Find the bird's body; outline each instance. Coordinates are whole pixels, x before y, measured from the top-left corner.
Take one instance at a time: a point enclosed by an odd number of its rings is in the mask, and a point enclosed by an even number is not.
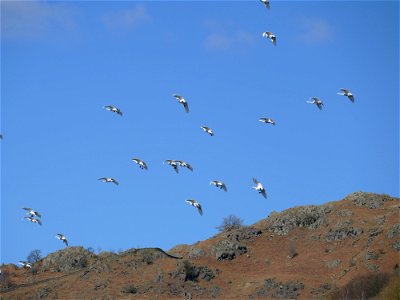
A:
[[[35,223],[41,225],[42,225],[42,222],[38,219],[31,217],[29,217],[25,216],[24,218],[29,220],[30,222]]]
[[[119,185],[119,184],[115,179],[107,177],[105,177],[97,179],[103,181],[101,182],[113,183],[117,185]]]
[[[213,130],[210,128],[206,126],[201,126],[200,128],[204,130],[204,132],[208,133],[210,136],[213,136],[214,134]]]
[[[174,160],[166,160],[165,159],[164,164],[169,164],[174,169],[176,173],[179,173],[178,166],[178,162]]]
[[[277,39],[276,35],[271,32],[265,31],[267,32],[263,32],[262,36],[271,40],[272,43],[276,46]]]
[[[23,268],[30,269],[32,268],[32,264],[30,262],[24,261],[19,261],[18,264],[20,264]]]
[[[269,11],[270,8],[270,1],[268,0],[260,0],[261,4],[262,2]]]
[[[199,204],[196,200],[188,199],[190,200],[186,200],[186,202],[195,207],[196,207],[200,215],[203,215],[202,206],[201,208],[200,202]]]
[[[267,195],[265,190],[261,182],[260,182],[255,178],[253,178],[253,182],[257,185],[251,188],[255,189],[259,193],[265,198],[267,198]]]
[[[325,105],[324,104],[318,97],[311,97],[310,100],[312,101],[306,101],[307,103],[314,104],[321,110],[323,109],[321,108]]]
[[[270,118],[260,118],[259,121],[264,123],[269,124],[275,125],[276,124],[274,120]]]
[[[146,163],[140,159],[138,158],[133,158],[132,161],[138,164],[141,169],[143,169],[147,170],[148,168]]]
[[[175,94],[173,94],[173,98],[174,96],[178,101],[180,103],[183,105],[186,112],[189,113],[189,109],[187,101],[185,100],[183,96]]]
[[[210,182],[210,185],[214,185],[218,188],[222,189],[226,192],[227,190],[226,185],[222,182],[218,180],[214,180]]]
[[[123,115],[122,111],[114,106],[110,105],[106,105],[108,106],[104,106],[105,109],[109,111],[113,112],[121,116]]]
[[[348,89],[342,88],[339,90],[342,92],[339,92],[336,94],[348,97],[349,100],[354,103],[355,99],[354,100],[354,96]]]
[[[67,246],[68,246],[68,243],[67,239],[63,234],[59,233],[55,236],[55,237],[61,241]]]
[[[21,208],[29,212],[26,213],[30,215],[30,217],[36,217],[41,218],[41,216],[39,212],[32,210],[34,209],[28,208]]]
[[[178,160],[174,161],[180,165],[178,166],[185,167],[191,171],[193,171],[193,170],[192,166],[188,163],[184,161],[180,160]]]

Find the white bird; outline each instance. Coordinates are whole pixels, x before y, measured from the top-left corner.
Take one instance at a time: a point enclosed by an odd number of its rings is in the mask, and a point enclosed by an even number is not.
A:
[[[186,200],[186,202],[195,207],[196,207],[200,215],[203,215],[202,206],[201,208],[200,202],[199,204],[196,200],[188,199],[190,200]]]
[[[105,109],[112,112],[116,113],[121,116],[123,115],[122,111],[119,109],[111,105],[106,105],[108,106],[104,106]]]
[[[179,164],[181,167],[185,167],[191,171],[193,171],[193,169],[190,164],[181,160],[176,160],[175,162]]]
[[[42,225],[41,221],[38,219],[32,218],[34,217],[29,217],[25,216],[24,218],[29,220],[31,222],[36,223],[40,225]]]
[[[226,193],[227,191],[226,185],[222,182],[218,180],[214,180],[210,182],[210,185],[214,185],[218,188],[223,189]]]
[[[39,212],[32,210],[34,209],[28,208],[21,208],[29,212],[26,213],[31,215],[29,216],[32,217],[37,217],[41,218],[41,214],[40,216]]]
[[[339,90],[342,91],[337,93],[338,95],[347,96],[350,101],[354,103],[355,99],[354,100],[354,96],[348,89],[342,88]]]
[[[322,108],[324,105],[322,101],[317,97],[309,97],[311,98],[309,99],[313,101],[306,101],[308,103],[312,104],[316,104],[319,109],[322,110]]]
[[[119,184],[115,179],[107,177],[105,177],[97,179],[100,180],[104,182],[108,182],[109,184],[109,182],[113,183],[117,185],[119,185]]]
[[[133,158],[132,161],[138,164],[141,169],[143,169],[147,170],[148,168],[146,163],[140,159],[138,158]]]
[[[262,2],[269,11],[270,8],[270,1],[268,0],[260,0],[261,4]]]
[[[206,126],[201,126],[200,128],[202,129],[211,136],[215,135],[214,134],[213,130],[210,128]]]
[[[32,264],[28,262],[24,261],[19,261],[18,264],[19,264],[23,267],[27,269],[31,269],[32,268]]]
[[[260,118],[259,121],[264,123],[269,124],[275,125],[276,124],[274,120],[270,118]]]
[[[163,164],[167,163],[168,164],[171,166],[172,166],[176,173],[179,173],[178,166],[178,165],[177,161],[173,160],[165,160]]]
[[[173,94],[173,98],[174,96],[178,101],[180,103],[184,106],[186,112],[189,113],[189,109],[187,101],[183,98],[184,97],[176,94]]]
[[[259,193],[265,198],[267,198],[267,195],[265,190],[261,182],[260,182],[255,178],[253,178],[253,182],[257,185],[256,186],[251,188],[255,189]]]
[[[262,36],[267,38],[271,40],[272,43],[276,46],[277,39],[276,35],[271,32],[265,31],[267,32],[263,32]]]
[[[60,233],[58,233],[55,237],[61,241],[67,246],[68,246],[68,242],[66,237],[64,237],[66,236]]]

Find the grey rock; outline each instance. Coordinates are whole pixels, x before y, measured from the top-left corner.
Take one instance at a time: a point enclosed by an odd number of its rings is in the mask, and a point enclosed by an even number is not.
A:
[[[347,209],[344,209],[339,211],[338,210],[337,215],[342,217],[351,216],[353,215],[353,212],[352,211]]]
[[[212,252],[215,253],[215,256],[217,260],[232,260],[236,258],[236,255],[240,255],[246,253],[247,253],[247,247],[241,243],[233,242],[229,240],[221,240],[212,248]]]
[[[377,260],[379,256],[379,254],[373,251],[368,251],[365,255],[365,259],[368,260]]]
[[[261,236],[262,232],[262,231],[258,229],[255,229],[251,227],[243,227],[238,229],[230,231],[227,235],[227,238],[232,241],[238,242],[243,241],[253,241],[255,237]]]
[[[188,257],[192,259],[206,256],[206,252],[202,249],[200,248],[192,247],[189,252]]]
[[[374,272],[379,272],[379,266],[374,265],[370,264],[367,264],[368,269]]]
[[[397,199],[389,196],[390,195],[381,194],[377,194],[362,192],[356,192],[347,196],[345,199],[353,202],[354,205],[359,206],[363,206],[368,208],[373,209],[377,208],[383,205],[385,201],[391,201],[395,199]]]
[[[397,240],[393,245],[392,243],[392,248],[396,250],[396,251],[400,251],[400,240]]]
[[[327,284],[322,284],[321,286],[317,288],[313,288],[310,293],[316,296],[324,295],[325,294],[332,289],[332,286],[330,284],[326,283]]]
[[[304,289],[304,284],[298,281],[291,281],[283,283],[284,282],[276,282],[275,279],[266,279],[262,288],[261,288],[255,293],[259,297],[268,297],[286,299],[296,299],[300,295],[300,291]]]
[[[315,229],[319,228],[327,222],[325,216],[330,213],[332,209],[332,205],[327,204],[320,206],[316,206],[312,205],[293,208],[286,210],[280,213],[274,213],[269,216],[267,220],[267,224],[266,229],[275,233],[279,235],[286,235],[292,230],[297,227],[306,227],[310,229]]]
[[[396,224],[389,230],[387,234],[388,238],[392,238],[400,235],[400,224],[398,224],[400,223]]]
[[[330,229],[329,230],[325,237],[326,241],[335,241],[333,240],[339,241],[343,240],[349,237],[355,237],[360,235],[364,232],[362,228],[354,227],[342,227],[344,228]]]
[[[370,237],[374,237],[382,233],[383,231],[384,230],[380,227],[373,227],[375,228],[371,228],[369,231],[369,235]]]
[[[331,261],[326,262],[325,266],[326,264],[326,268],[327,267],[330,269],[338,267],[341,263],[341,260],[340,259],[336,259]]]
[[[43,259],[43,262],[40,268],[40,271],[44,271],[47,270],[55,272],[69,272],[80,269],[85,269],[88,265],[88,259],[96,256],[95,255],[82,247],[69,247],[50,254],[47,257]]]

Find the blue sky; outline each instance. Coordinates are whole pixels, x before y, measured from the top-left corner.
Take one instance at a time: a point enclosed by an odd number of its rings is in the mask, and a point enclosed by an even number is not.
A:
[[[152,246],[168,249],[177,244],[194,243],[212,236],[224,217],[234,213],[250,225],[271,213],[299,205],[318,204],[341,199],[348,194],[359,190],[399,196],[399,2],[325,2],[272,2],[269,12],[257,1],[235,2],[1,2],[1,131],[4,137],[1,143],[1,263],[15,263],[25,258],[32,249],[40,249],[44,255],[64,247],[55,237],[56,233],[65,233],[71,245],[114,250]],[[193,173],[182,168],[179,175],[162,162],[167,159],[182,159],[194,167]],[[22,207],[30,207],[42,213],[43,227],[24,220]],[[268,194],[267,200],[251,189],[253,176],[263,182]],[[336,94],[341,87],[349,88],[355,94],[355,104]],[[172,93],[183,94],[191,110],[187,115]],[[203,205],[203,217],[186,203],[185,199],[195,199]],[[305,101],[314,96],[322,99],[326,105],[322,111]],[[103,105],[115,105],[124,112],[123,118],[103,109]],[[227,193],[208,184],[215,178],[227,183]],[[261,36],[265,30],[277,34],[277,47]],[[130,160],[138,156],[148,164],[150,170],[144,171]],[[121,182],[119,186],[99,182],[99,177],[112,177]],[[261,117],[270,117],[276,121],[276,127],[257,121]],[[199,128],[206,124],[216,132],[212,138]]]

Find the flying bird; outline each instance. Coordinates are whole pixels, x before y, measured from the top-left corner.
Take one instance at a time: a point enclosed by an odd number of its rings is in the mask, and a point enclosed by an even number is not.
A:
[[[24,218],[29,220],[31,222],[36,223],[40,225],[42,225],[42,222],[38,219],[31,217],[29,217],[25,216]]]
[[[276,47],[276,42],[277,38],[276,35],[271,32],[265,31],[267,32],[263,32],[262,36],[267,38],[271,40],[271,41]]]
[[[3,139],[3,135],[1,133],[0,135],[0,139],[2,140]]]
[[[313,101],[305,101],[308,103],[312,104],[316,104],[319,109],[322,110],[322,108],[324,105],[322,101],[317,97],[312,97],[309,99]]]
[[[175,162],[179,164],[181,167],[185,167],[191,171],[193,171],[193,169],[189,163],[188,165],[188,163],[181,160],[176,160]]]
[[[204,130],[204,132],[208,133],[210,136],[214,136],[214,133],[212,129],[206,126],[201,126],[200,128]]]
[[[170,165],[171,166],[172,166],[176,173],[179,173],[178,166],[178,162],[174,160],[165,160],[163,164],[165,164],[165,163]]]
[[[65,235],[58,233],[55,237],[61,241],[67,246],[68,246],[68,242],[66,237],[65,236]]]
[[[115,179],[107,177],[105,177],[97,179],[103,181],[101,182],[105,182],[109,183],[109,182],[113,183],[117,185],[119,185],[119,184]]]
[[[32,264],[26,261],[20,261],[18,262],[23,268],[30,269],[32,268]]]
[[[226,185],[222,182],[218,180],[214,180],[210,182],[210,185],[213,185],[217,187],[218,188],[223,189],[226,193],[227,191]]]
[[[178,101],[180,103],[184,106],[186,112],[189,113],[189,109],[187,101],[183,98],[184,97],[176,94],[173,94],[173,98],[174,96]]]
[[[251,188],[255,189],[259,193],[265,198],[267,198],[267,195],[265,190],[261,182],[260,182],[255,178],[253,178],[253,182],[257,185]]]
[[[342,91],[337,93],[338,95],[347,96],[350,101],[354,103],[355,99],[354,100],[354,96],[348,89],[342,88],[339,90]]]
[[[148,168],[146,163],[140,159],[138,158],[133,158],[132,161],[139,165],[140,168],[143,169],[147,170]]]
[[[270,118],[260,118],[259,121],[264,123],[269,124],[275,125],[276,124],[274,120]]]
[[[28,208],[21,208],[29,212],[26,213],[31,215],[29,216],[32,217],[37,217],[41,218],[41,214],[40,216],[39,212],[32,210],[34,209]]]
[[[261,4],[262,2],[269,11],[270,8],[270,1],[268,0],[260,0]]]
[[[203,215],[202,206],[201,208],[200,202],[199,204],[196,200],[188,199],[190,200],[186,200],[186,202],[195,207],[196,207],[200,215]]]
[[[116,113],[121,116],[123,115],[122,111],[119,109],[111,105],[106,105],[108,106],[104,106],[105,109],[112,112]]]

